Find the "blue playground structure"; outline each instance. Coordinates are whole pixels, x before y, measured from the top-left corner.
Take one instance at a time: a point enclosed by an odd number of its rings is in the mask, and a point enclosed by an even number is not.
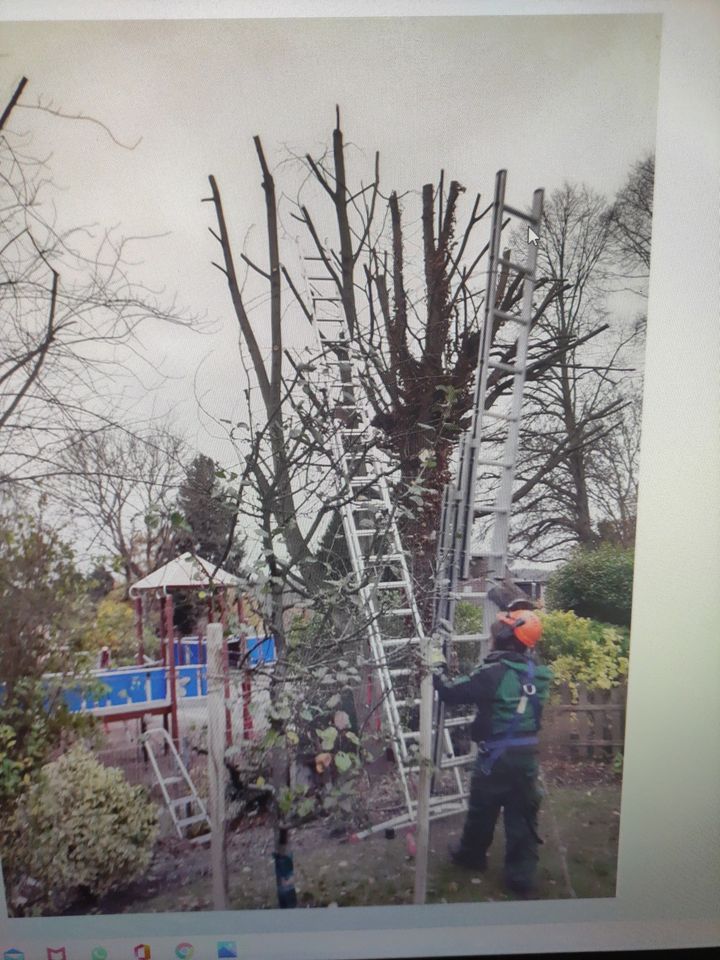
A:
[[[164,712],[171,703],[169,668],[161,664],[93,670],[92,678],[104,687],[103,694],[92,697],[79,690],[65,690],[62,695],[71,712],[91,712],[97,715],[121,718],[135,717],[144,712]],[[207,695],[207,654],[205,641],[198,637],[185,637],[175,644],[175,676],[178,700],[197,699]],[[242,639],[229,637],[229,666],[246,668],[272,663],[276,660],[274,637],[254,637]]]

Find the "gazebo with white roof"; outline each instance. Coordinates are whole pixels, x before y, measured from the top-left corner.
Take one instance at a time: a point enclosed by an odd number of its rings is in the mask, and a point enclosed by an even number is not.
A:
[[[161,609],[161,639],[163,643],[163,660],[169,671],[168,679],[171,693],[171,708],[170,712],[171,736],[177,745],[179,738],[176,687],[176,653],[174,629],[173,591],[204,590],[208,593],[209,622],[214,618],[213,595],[218,595],[221,621],[226,628],[227,608],[225,597],[226,589],[238,589],[241,584],[238,578],[207,560],[187,552],[144,577],[131,586],[129,593],[135,602],[136,632],[138,643],[138,663],[143,665],[145,660],[143,636],[143,597],[149,595],[159,598]],[[230,692],[229,685],[227,643],[223,638],[223,659],[225,670],[225,692],[227,701]],[[232,738],[230,713],[226,706],[226,737],[229,746]],[[242,601],[238,598],[239,607]]]

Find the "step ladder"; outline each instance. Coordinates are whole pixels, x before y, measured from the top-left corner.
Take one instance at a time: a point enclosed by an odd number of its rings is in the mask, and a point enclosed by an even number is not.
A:
[[[185,764],[177,750],[169,732],[162,727],[153,727],[142,734],[140,740],[146,751],[152,766],[156,781],[159,785],[165,803],[178,836],[197,844],[211,842],[211,823],[204,803],[198,794]],[[158,762],[158,750],[170,755],[173,772],[169,777],[164,775]]]
[[[479,643],[481,658],[489,652],[490,626],[498,611],[486,591],[473,591],[468,583],[476,519],[486,518],[486,548],[475,555],[486,559],[485,581],[489,587],[502,581],[507,567],[509,525],[518,449],[519,433],[536,275],[537,242],[527,244],[523,263],[501,255],[502,230],[511,222],[540,234],[543,206],[543,190],[535,190],[530,214],[505,204],[506,171],[500,170],[496,178],[483,323],[477,362],[472,422],[461,442],[456,480],[444,489],[438,540],[436,588],[432,637],[441,644],[447,660],[454,644],[470,641]],[[458,636],[454,628],[457,603],[465,598],[483,601],[483,632]],[[462,725],[462,718],[447,718],[444,707],[436,702],[434,722],[434,763],[441,765],[446,727]],[[485,410],[488,389],[495,377],[512,377],[510,395],[496,407]],[[497,306],[501,290],[509,288],[514,283],[520,298],[508,313]]]
[[[340,511],[353,577],[360,597],[364,631],[368,641],[372,667],[379,681],[385,727],[391,739],[405,803],[405,813],[356,835],[361,838],[382,829],[412,823],[416,819],[419,725],[420,647],[425,635],[397,522],[397,506],[391,494],[388,476],[394,471],[391,462],[377,448],[355,354],[349,341],[338,284],[326,269],[330,253],[324,256],[304,257],[315,334],[320,355],[320,379],[316,389],[322,391],[331,409],[343,415],[330,440],[337,494],[342,503]],[[433,798],[432,813],[461,811],[465,796],[449,733],[444,738],[443,766],[450,770],[449,794]]]

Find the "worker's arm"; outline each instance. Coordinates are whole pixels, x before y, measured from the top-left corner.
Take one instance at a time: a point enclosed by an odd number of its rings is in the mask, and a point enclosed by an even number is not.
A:
[[[495,671],[491,668],[482,668],[471,675],[458,678],[452,681],[441,675],[434,675],[434,685],[442,702],[449,704],[477,704],[486,699],[492,699],[496,684]]]

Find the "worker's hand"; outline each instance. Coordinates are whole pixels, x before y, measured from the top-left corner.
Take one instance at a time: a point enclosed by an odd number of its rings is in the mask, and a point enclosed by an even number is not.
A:
[[[446,670],[447,666],[447,662],[443,652],[441,644],[432,642],[429,655],[429,666],[434,676],[443,674]]]

